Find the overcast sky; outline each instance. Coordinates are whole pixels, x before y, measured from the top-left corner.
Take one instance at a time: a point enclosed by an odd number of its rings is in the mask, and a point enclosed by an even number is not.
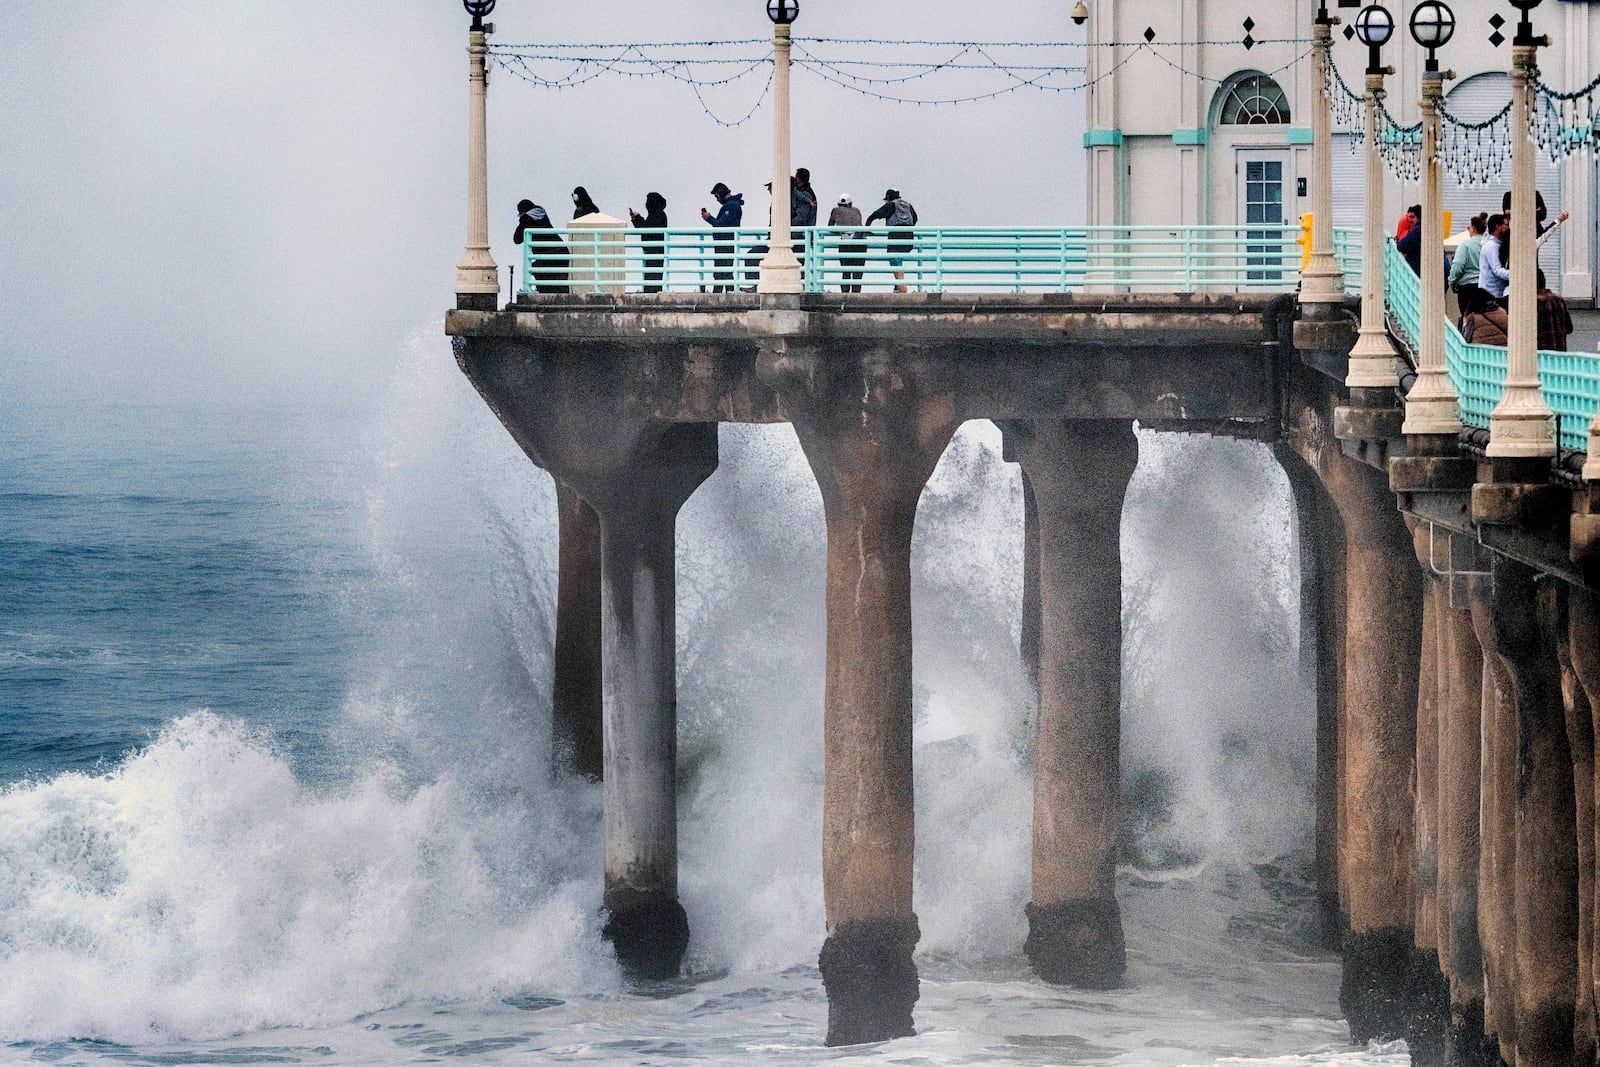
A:
[[[274,0],[254,3],[189,0],[9,0],[0,7],[0,110],[6,126],[0,141],[0,393],[239,399],[336,395],[354,399],[412,335],[440,330],[465,232],[466,15],[454,0]],[[1082,95],[1027,91],[957,108],[918,108],[869,100],[795,71],[794,164],[809,166],[825,206],[845,190],[869,211],[887,184],[903,190],[929,224],[1068,223],[1082,221]],[[713,181],[728,181],[764,217],[772,114],[765,104],[748,125],[724,130],[704,114],[687,85],[606,77],[564,92],[541,90],[498,72],[490,87],[490,224],[497,262],[513,263],[514,202],[527,195],[566,218],[570,188],[583,183],[604,210],[622,216],[653,188],[666,195],[674,225],[694,225]],[[647,4],[568,0],[500,0],[495,43],[706,40],[770,36],[763,0],[656,0]],[[1081,40],[1064,0],[804,0],[795,36],[1008,40]],[[731,115],[748,110],[765,80],[751,77],[711,98]],[[963,83],[944,79],[915,91],[954,96]]]

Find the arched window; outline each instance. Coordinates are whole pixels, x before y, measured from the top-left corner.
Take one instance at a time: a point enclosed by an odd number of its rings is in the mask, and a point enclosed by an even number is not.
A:
[[[1234,82],[1225,92],[1219,115],[1221,125],[1287,125],[1290,121],[1290,109],[1285,93],[1277,83],[1265,75],[1256,74],[1245,76]]]

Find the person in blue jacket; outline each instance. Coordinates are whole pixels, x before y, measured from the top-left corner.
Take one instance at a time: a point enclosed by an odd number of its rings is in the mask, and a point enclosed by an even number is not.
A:
[[[719,182],[712,187],[711,194],[720,204],[719,212],[714,216],[705,208],[701,209],[701,218],[715,228],[738,228],[742,222],[743,200],[742,194],[731,192],[726,184]],[[715,246],[716,254],[713,292],[729,292],[733,290],[733,261],[734,245],[730,242],[718,242]]]

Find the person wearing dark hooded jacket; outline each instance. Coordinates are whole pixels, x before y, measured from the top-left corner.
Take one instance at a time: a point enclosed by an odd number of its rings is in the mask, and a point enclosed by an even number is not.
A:
[[[545,209],[524,198],[518,205],[519,222],[514,235],[514,243],[530,245],[532,279],[539,293],[568,293],[569,251],[556,233]]]
[[[572,191],[572,198],[574,205],[573,219],[577,219],[587,215],[599,213],[599,210],[584,187],[578,186]]]
[[[902,198],[898,190],[891,188],[884,193],[884,204],[866,217],[865,223],[870,226],[875,220],[882,219],[890,226],[915,226],[919,220],[914,206]],[[915,233],[907,229],[891,229],[888,234],[888,263],[894,271],[895,292],[908,292],[904,283],[903,256],[911,251]]]
[[[717,182],[710,192],[720,205],[718,213],[714,216],[704,208],[701,209],[701,218],[714,228],[738,228],[742,222],[743,196],[739,193],[732,193],[724,182]],[[713,292],[730,292],[733,288],[733,264],[734,246],[732,242],[722,241],[714,245],[718,257],[714,262],[715,267]]]
[[[664,235],[659,233],[645,233],[640,238],[645,251],[644,293],[662,292],[661,282],[662,278]],[[665,209],[667,202],[659,192],[652,191],[647,194],[645,201],[647,214],[642,215],[630,208],[629,212],[633,225],[637,228],[648,230],[665,230],[669,224]]]

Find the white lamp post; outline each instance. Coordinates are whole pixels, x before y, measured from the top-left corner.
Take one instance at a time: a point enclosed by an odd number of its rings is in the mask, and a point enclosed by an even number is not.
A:
[[[1414,10],[1409,23],[1412,38],[1427,51],[1420,100],[1422,141],[1421,158],[1423,188],[1420,251],[1422,306],[1417,379],[1406,399],[1406,416],[1401,431],[1409,435],[1422,434],[1455,435],[1460,431],[1459,400],[1447,373],[1445,353],[1443,252],[1441,175],[1438,151],[1443,78],[1435,52],[1451,38],[1455,24],[1453,13],[1441,0],[1423,0]]]
[[[1310,259],[1302,273],[1301,301],[1305,303],[1342,303],[1344,296],[1344,278],[1333,252],[1332,192],[1331,102],[1328,89],[1332,27],[1337,20],[1329,16],[1325,3],[1318,8],[1313,30],[1313,114],[1312,181],[1314,185],[1312,205],[1313,221]]]
[[[1510,321],[1507,354],[1507,376],[1502,397],[1490,417],[1490,440],[1485,453],[1492,458],[1538,458],[1555,456],[1556,448],[1551,427],[1551,411],[1543,400],[1537,370],[1536,291],[1536,248],[1537,230],[1533,140],[1531,133],[1533,97],[1532,80],[1536,73],[1538,40],[1533,34],[1529,13],[1541,0],[1510,0],[1522,14],[1513,42],[1511,129],[1512,146],[1511,269],[1508,316]]]
[[[465,249],[456,271],[457,308],[494,311],[497,307],[499,290],[498,270],[490,251],[488,233],[486,142],[486,28],[482,18],[492,12],[497,0],[463,0],[464,7],[474,18],[469,34],[469,75],[470,97],[468,175],[468,225]]]
[[[1374,3],[1359,11],[1354,26],[1357,37],[1370,49],[1366,74],[1365,115],[1366,166],[1365,173],[1366,205],[1364,227],[1361,321],[1357,341],[1350,354],[1346,385],[1350,389],[1392,389],[1399,386],[1395,363],[1398,353],[1388,336],[1384,318],[1385,296],[1384,261],[1383,172],[1378,143],[1378,105],[1384,94],[1383,81],[1386,71],[1380,60],[1380,49],[1394,32],[1394,18],[1384,6]]]
[[[790,161],[790,27],[798,13],[799,0],[768,0],[767,12],[774,25],[774,57],[773,90],[774,112],[773,179],[770,238],[767,253],[760,265],[757,291],[761,293],[799,293],[803,291],[800,266],[792,248]]]

